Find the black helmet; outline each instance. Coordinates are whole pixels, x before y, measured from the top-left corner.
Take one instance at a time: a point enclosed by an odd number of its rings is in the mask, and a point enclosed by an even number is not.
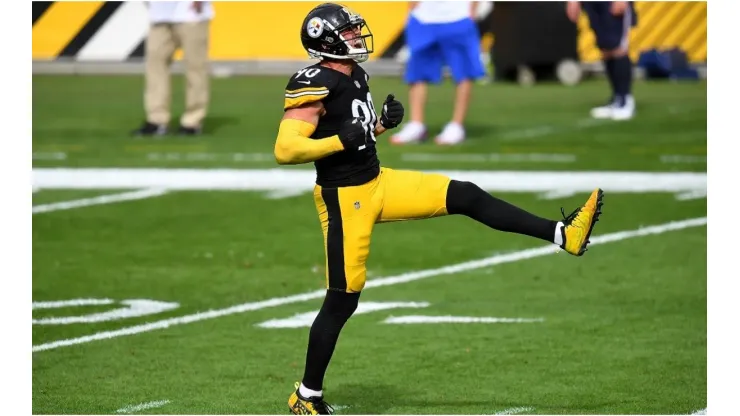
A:
[[[301,42],[311,58],[351,59],[357,62],[365,62],[373,51],[373,37],[367,24],[361,16],[347,7],[340,4],[330,3],[324,3],[311,10],[305,18],[301,30]],[[354,35],[347,37],[346,31],[355,31]]]

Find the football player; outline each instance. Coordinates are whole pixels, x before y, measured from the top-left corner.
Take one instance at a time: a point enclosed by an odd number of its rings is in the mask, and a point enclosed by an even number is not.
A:
[[[585,204],[560,221],[540,218],[491,195],[473,183],[453,180],[443,175],[381,167],[376,152],[376,137],[400,124],[404,115],[403,105],[389,93],[377,112],[368,84],[370,76],[357,64],[366,61],[373,50],[372,34],[365,20],[352,10],[339,4],[324,3],[311,10],[301,25],[301,41],[309,56],[321,61],[300,70],[290,78],[285,91],[284,112],[274,149],[277,162],[282,165],[314,162],[317,173],[314,198],[325,242],[327,292],[321,308],[310,330],[303,378],[287,401],[293,414],[332,414],[332,409],[324,400],[322,390],[325,374],[342,328],[356,309],[366,278],[366,266],[373,227],[379,223],[428,218],[455,214],[464,215],[497,230],[527,235],[558,245],[572,255],[580,256],[585,252],[592,229],[599,216],[602,203],[602,190],[595,189]]]

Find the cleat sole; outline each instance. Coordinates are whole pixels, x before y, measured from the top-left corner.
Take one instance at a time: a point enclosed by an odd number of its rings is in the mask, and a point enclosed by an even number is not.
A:
[[[603,206],[603,190],[599,189],[597,196],[597,209],[594,213],[594,217],[593,217],[588,231],[586,236],[585,241],[579,252],[578,256],[582,256],[587,250],[587,246],[590,242],[590,237],[594,226],[596,222],[598,222],[600,216],[602,212],[600,208]]]

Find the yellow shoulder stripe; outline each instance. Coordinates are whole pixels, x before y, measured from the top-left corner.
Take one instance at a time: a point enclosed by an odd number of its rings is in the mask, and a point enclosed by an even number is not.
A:
[[[291,96],[295,96],[299,94],[320,94],[324,95],[329,93],[329,90],[325,87],[304,87],[306,88],[301,88],[293,90],[286,90],[285,93],[286,97]]]
[[[325,92],[323,91],[329,92],[329,90],[325,87],[307,87],[303,88],[299,88],[296,90],[285,90],[285,94],[296,94],[304,92]]]
[[[306,104],[314,102],[320,101],[328,95],[328,90],[326,94],[303,94],[293,97],[289,97],[286,93],[286,97],[284,103],[284,110],[299,107]]]

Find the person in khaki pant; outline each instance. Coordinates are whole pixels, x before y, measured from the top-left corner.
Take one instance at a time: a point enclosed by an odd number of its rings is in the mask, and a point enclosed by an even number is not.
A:
[[[210,2],[193,2],[189,1],[169,2],[154,1],[148,4],[150,20],[150,27],[146,41],[145,52],[145,84],[144,101],[147,121],[133,133],[138,136],[159,136],[167,133],[171,116],[170,107],[171,98],[170,77],[170,68],[175,51],[179,47],[183,49],[186,84],[186,108],[180,119],[178,134],[187,135],[196,135],[201,133],[209,99],[209,77],[208,54],[210,20],[214,14]]]

